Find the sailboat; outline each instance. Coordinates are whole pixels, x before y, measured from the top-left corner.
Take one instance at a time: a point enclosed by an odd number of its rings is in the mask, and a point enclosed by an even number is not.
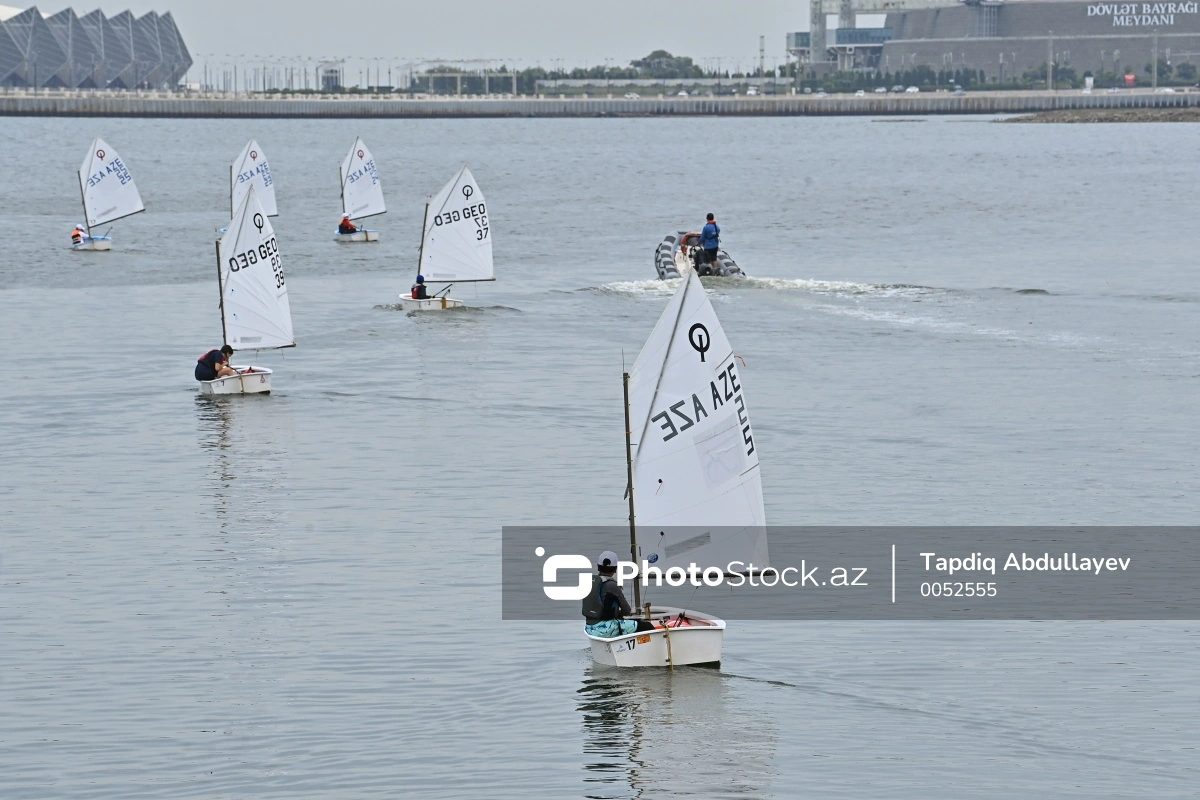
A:
[[[87,235],[79,244],[74,244],[72,250],[111,251],[112,240],[108,235],[92,236],[91,227],[109,223],[145,210],[132,175],[117,152],[101,139],[95,138],[79,169],[79,178]]]
[[[252,185],[244,194],[240,205],[222,237],[216,244],[218,288],[224,341],[236,351],[286,348],[295,346],[287,289],[278,243],[268,217],[257,196],[257,192]],[[201,394],[216,395],[270,393],[272,370],[264,367],[231,365],[239,374],[201,382]]]
[[[360,137],[356,141],[343,161],[340,170],[342,205],[343,213],[353,221],[386,213],[386,206],[375,160]],[[339,243],[374,242],[379,241],[379,231],[360,228],[357,232],[344,234],[338,231],[334,237]]]
[[[463,302],[446,296],[453,284],[495,280],[489,221],[485,200],[468,167],[464,165],[455,176],[426,205],[417,273],[428,283],[446,283],[446,287],[428,299],[418,300],[406,294],[401,295],[402,307],[411,310],[440,310],[463,307]]]
[[[231,216],[235,215],[250,187],[255,187],[264,215],[273,217],[278,215],[274,183],[266,155],[255,140],[250,140],[231,165],[230,172]]]
[[[733,562],[754,566],[755,572],[769,568],[766,526],[758,455],[747,412],[740,365],[697,274],[690,271],[661,316],[630,371],[624,374],[627,470],[631,552],[637,564],[649,563],[665,572],[673,567],[719,567],[726,573]],[[594,662],[625,667],[719,664],[726,622],[707,613],[646,603],[654,630],[605,639],[589,635]],[[634,606],[643,610],[640,582],[634,586]]]

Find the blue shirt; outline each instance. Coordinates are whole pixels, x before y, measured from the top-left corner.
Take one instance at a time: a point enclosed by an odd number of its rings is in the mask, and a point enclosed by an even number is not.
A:
[[[703,228],[701,234],[701,244],[704,250],[714,250],[718,248],[719,244],[720,227],[713,221],[709,221]]]

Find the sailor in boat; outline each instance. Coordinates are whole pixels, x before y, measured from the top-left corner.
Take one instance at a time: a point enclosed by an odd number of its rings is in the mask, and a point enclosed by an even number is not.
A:
[[[429,298],[428,292],[424,282],[425,278],[421,275],[417,275],[416,282],[411,289],[411,298],[415,300],[423,300]]]
[[[339,234],[352,234],[358,232],[358,227],[353,224],[348,214],[344,214],[338,228]]]
[[[228,362],[234,351],[230,345],[226,344],[218,350],[210,350],[198,359],[195,371],[195,380],[203,382],[234,375],[238,373],[230,367]]]
[[[593,579],[592,591],[582,602],[582,613],[585,618],[585,631],[592,636],[608,638],[654,629],[653,625],[647,620],[624,619],[633,612],[623,592],[615,579],[618,557],[613,551],[606,551],[600,554],[597,563],[597,574]]]
[[[717,258],[720,239],[720,229],[716,222],[712,213],[707,213],[706,222],[700,234],[700,244],[703,251],[702,260],[702,265],[698,270],[699,275],[711,274],[717,270]]]
[[[72,245],[78,245],[83,244],[89,237],[86,228],[81,224],[80,224],[75,226],[75,227],[71,234]]]

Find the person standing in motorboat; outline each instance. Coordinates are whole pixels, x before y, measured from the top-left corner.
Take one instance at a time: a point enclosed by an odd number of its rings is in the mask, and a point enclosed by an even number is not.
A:
[[[648,620],[624,619],[633,612],[615,578],[618,558],[614,552],[606,551],[600,554],[597,563],[597,573],[593,578],[592,591],[582,602],[582,613],[585,618],[585,630],[589,635],[605,638],[609,638],[655,629]]]
[[[353,224],[348,214],[344,214],[338,228],[338,232],[341,234],[352,234],[358,232],[358,227]]]
[[[411,289],[411,298],[415,300],[423,300],[429,298],[428,292],[424,282],[425,278],[421,275],[417,275],[416,282]]]
[[[236,370],[232,369],[228,362],[234,351],[230,345],[226,344],[218,350],[210,350],[198,359],[195,371],[195,379],[202,382],[214,380],[238,374]]]
[[[706,223],[701,231],[700,242],[704,255],[698,274],[715,274],[717,270],[717,257],[720,240],[720,229],[716,222],[712,213],[707,213]]]
[[[86,229],[82,224],[80,224],[75,226],[75,227],[71,234],[72,245],[82,245],[89,237]]]

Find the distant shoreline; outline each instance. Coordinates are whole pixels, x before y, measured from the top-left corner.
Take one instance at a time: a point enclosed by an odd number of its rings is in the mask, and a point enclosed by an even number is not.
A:
[[[1003,122],[1027,123],[1057,123],[1061,124],[1076,123],[1173,122],[1200,122],[1200,107],[1184,107],[1186,108],[1092,109],[1054,110],[1004,119]]]
[[[1103,112],[1165,113],[1169,115],[1200,110],[1200,92],[1160,93],[1138,90],[1083,95],[1079,91],[969,92],[961,96],[943,92],[819,96],[800,94],[730,97],[684,97],[668,95],[647,98],[597,97],[442,97],[428,98],[347,96],[301,97],[274,95],[205,95],[201,93],[50,91],[26,92],[0,92],[0,116],[175,118],[392,118],[415,119],[469,118],[698,117],[831,116],[863,116],[1002,115],[1043,113],[1092,115]]]

